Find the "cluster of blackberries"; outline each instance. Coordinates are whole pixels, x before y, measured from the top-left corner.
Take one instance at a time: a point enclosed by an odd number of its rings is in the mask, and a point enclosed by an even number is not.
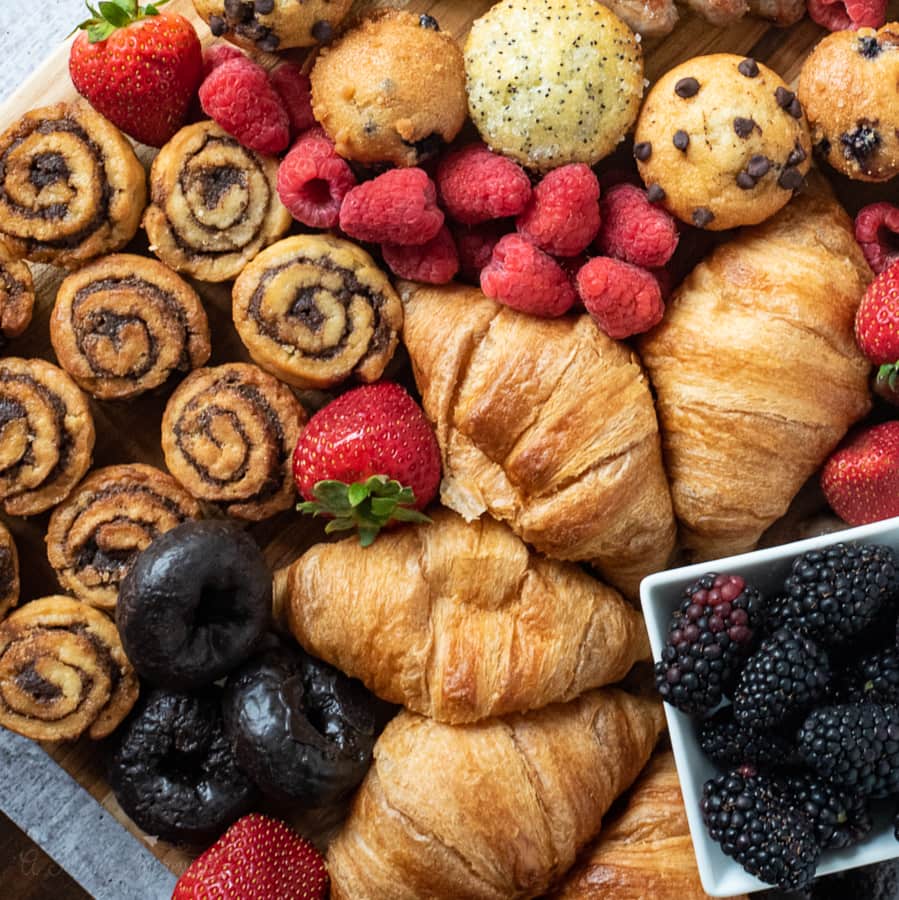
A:
[[[797,557],[779,595],[767,598],[738,575],[708,574],[687,587],[671,621],[666,645],[655,668],[656,686],[664,699],[684,712],[703,717],[698,727],[701,750],[724,771],[703,786],[702,813],[711,837],[751,874],[787,890],[803,889],[812,881],[821,851],[848,847],[864,838],[871,828],[870,799],[899,796],[899,648],[895,639],[899,612],[899,563],[890,547],[837,545]]]

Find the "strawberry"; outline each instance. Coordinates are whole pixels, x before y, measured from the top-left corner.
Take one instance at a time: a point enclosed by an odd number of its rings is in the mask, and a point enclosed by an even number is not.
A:
[[[302,512],[330,517],[326,533],[358,528],[361,545],[370,546],[381,528],[391,521],[421,522],[429,520],[421,512],[435,496],[440,478],[440,454],[434,434],[421,409],[403,388],[393,382],[382,382],[352,389],[321,409],[310,419],[297,444],[293,458],[294,479],[304,500],[297,508]]]
[[[899,403],[899,317],[899,259],[875,277],[868,287],[857,311],[855,323],[855,334],[858,345],[868,359],[880,367],[876,377],[875,390],[891,402]]]
[[[190,103],[195,94],[203,73],[202,51],[198,36],[188,20],[178,14],[160,14],[158,8],[165,0],[141,8],[136,0],[104,0],[96,8],[88,4],[92,17],[79,25],[80,33],[72,45],[69,61],[69,71],[75,87],[95,109],[132,138],[156,148],[165,144],[186,121]]]
[[[821,482],[827,501],[836,514],[850,525],[865,524],[899,515],[899,421],[891,421],[859,431],[846,441],[827,461],[822,471]]]
[[[259,814],[250,814],[235,822],[221,838],[193,862],[177,882],[171,900],[298,900],[325,900],[329,881],[325,861],[313,845],[282,822]]]

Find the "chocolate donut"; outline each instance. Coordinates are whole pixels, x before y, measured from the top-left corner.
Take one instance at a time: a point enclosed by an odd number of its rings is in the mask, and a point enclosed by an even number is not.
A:
[[[272,594],[271,575],[260,550],[251,537],[229,523],[213,521],[189,521],[161,535],[140,555],[122,582],[116,609],[116,621],[127,654],[137,672],[152,684],[179,690],[189,690],[210,684],[233,669],[252,653],[270,622]]]

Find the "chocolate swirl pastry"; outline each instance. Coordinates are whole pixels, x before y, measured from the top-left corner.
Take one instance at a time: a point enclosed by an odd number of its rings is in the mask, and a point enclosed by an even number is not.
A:
[[[290,214],[279,200],[276,189],[278,160],[246,149],[212,121],[205,121],[184,127],[162,148],[151,168],[151,204],[144,215],[144,224],[153,252],[170,267],[207,281],[218,282],[234,278],[259,251],[286,233],[292,221]]]
[[[147,199],[145,171],[127,138],[83,100],[31,110],[0,135],[0,231],[13,256],[75,269],[89,258],[121,248],[135,235]]]
[[[228,515],[253,521],[261,520],[291,506],[296,495],[291,470],[291,455],[306,419],[304,409],[288,387],[252,364],[232,363],[213,368],[199,369],[189,375],[169,399],[162,421],[162,443],[167,468],[191,494],[201,500],[218,504]]]
[[[116,627],[106,616],[89,606],[67,597],[50,596],[30,602],[0,623],[0,725],[34,740],[72,740],[87,732],[92,739],[105,738],[118,726],[133,706],[138,696],[138,680],[124,652]]]
[[[32,275],[26,263],[12,259],[4,243],[0,240],[0,347],[4,342],[4,338],[14,338],[20,336],[27,328],[31,321],[35,299]]]
[[[0,499],[7,515],[26,516],[42,512],[64,500],[89,469],[95,438],[95,429],[87,398],[65,372],[43,359],[0,358]]]
[[[133,254],[119,254],[105,257],[66,277],[59,289],[50,323],[51,341],[61,365],[83,389],[98,399],[121,399],[133,397],[162,385],[175,371],[186,372],[205,364],[211,352],[208,320],[199,296],[185,281],[160,262]]]
[[[18,603],[20,586],[18,556],[12,536],[6,527],[0,524],[0,620]]]
[[[137,556],[159,535],[190,519],[201,518],[201,509],[196,500],[169,475],[151,466],[140,464],[112,466],[94,471],[52,514],[46,539],[48,556],[63,589],[90,605],[106,610],[115,609],[120,583],[132,566]]]
[[[350,242],[326,235],[303,235],[284,239],[259,254],[242,272],[233,287],[233,318],[239,335],[255,362],[284,381],[301,388],[326,388],[337,384],[352,374],[365,383],[378,380],[394,352],[403,320],[402,303],[387,278],[365,251]]]

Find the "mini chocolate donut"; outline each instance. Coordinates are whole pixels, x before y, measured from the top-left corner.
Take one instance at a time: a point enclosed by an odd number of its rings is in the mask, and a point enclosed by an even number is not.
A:
[[[117,734],[108,766],[108,781],[122,809],[143,831],[166,840],[199,843],[214,839],[232,822],[249,809],[256,796],[254,783],[240,770],[224,732],[220,702],[221,689],[214,688],[194,695],[156,689],[149,691]]]
[[[247,662],[227,679],[223,701],[225,727],[240,765],[266,794],[311,808],[329,805],[354,791],[370,767],[375,739],[396,708],[373,696],[362,684],[297,647],[275,646]]]
[[[229,523],[213,521],[188,522],[161,535],[143,551],[122,583],[116,608],[116,620],[126,652],[138,674],[155,685],[186,691],[209,684],[232,670],[251,654],[269,624],[271,605],[271,576],[259,548],[250,537]]]

